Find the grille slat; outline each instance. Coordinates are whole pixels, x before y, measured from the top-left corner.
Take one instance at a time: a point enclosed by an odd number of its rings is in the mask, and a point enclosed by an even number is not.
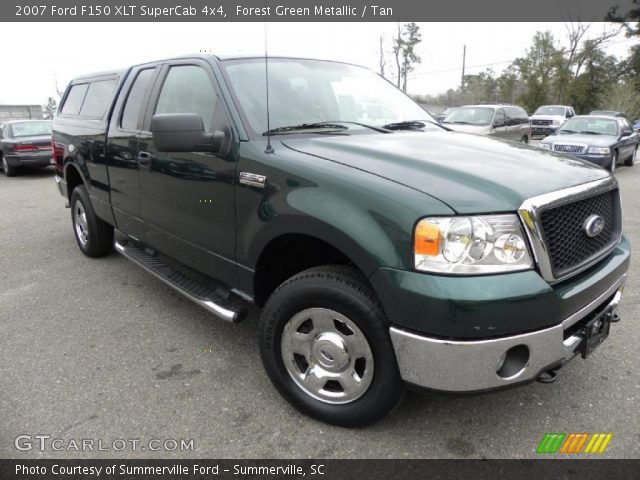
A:
[[[552,121],[550,120],[533,120],[531,121],[532,125],[544,126],[548,126],[551,125]]]
[[[560,152],[577,154],[584,153],[585,147],[580,145],[555,144],[554,145],[554,151]]]
[[[613,190],[581,200],[542,211],[540,215],[541,226],[554,274],[557,279],[574,268],[580,266],[599,253],[608,249],[617,241],[620,230],[618,215],[615,205],[618,197],[617,191]],[[601,216],[605,222],[604,230],[598,235],[590,238],[586,233],[584,226],[586,219],[593,214]]]

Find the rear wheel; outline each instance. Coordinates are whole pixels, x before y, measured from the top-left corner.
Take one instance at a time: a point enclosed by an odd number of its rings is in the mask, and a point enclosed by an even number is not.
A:
[[[342,266],[324,266],[306,270],[286,281],[272,294],[261,314],[260,347],[263,364],[273,384],[292,405],[305,414],[326,422],[349,427],[361,426],[372,423],[387,414],[399,402],[403,387],[383,310],[370,286],[357,270]]]
[[[5,175],[5,176],[10,177],[14,176],[16,173],[17,167],[9,165],[5,157],[3,155],[2,158],[1,162],[3,171]]]
[[[639,146],[637,144],[635,148],[633,151],[633,153],[630,158],[625,161],[625,165],[628,166],[634,166],[637,160]]]
[[[619,154],[617,150],[615,150],[612,156],[611,162],[610,164],[609,171],[613,173],[615,171],[618,161],[618,156]]]
[[[110,253],[112,249],[114,236],[113,227],[105,222],[96,215],[94,211],[87,192],[84,186],[80,185],[74,189],[71,198],[71,213],[74,232],[78,245],[83,253],[90,257],[99,257],[104,256]]]

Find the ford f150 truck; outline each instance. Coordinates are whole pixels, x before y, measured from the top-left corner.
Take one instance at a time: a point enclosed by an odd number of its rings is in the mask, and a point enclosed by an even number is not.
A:
[[[515,142],[448,131],[393,85],[364,68],[339,62],[289,58],[244,58],[201,55],[153,62],[73,80],[67,88],[54,123],[53,143],[58,189],[68,200],[75,239],[83,254],[97,258],[116,250],[223,320],[237,323],[252,303],[260,307],[259,344],[263,364],[274,386],[298,409],[320,420],[346,426],[362,426],[378,419],[395,407],[406,384],[448,392],[472,392],[507,387],[538,379],[553,380],[558,369],[575,356],[586,357],[608,337],[628,269],[630,248],[622,232],[619,184],[607,171],[578,159]]]

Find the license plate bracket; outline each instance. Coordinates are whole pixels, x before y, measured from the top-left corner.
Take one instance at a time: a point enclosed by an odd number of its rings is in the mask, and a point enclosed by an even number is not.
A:
[[[611,324],[614,312],[614,308],[609,308],[597,315],[586,324],[582,330],[584,337],[584,339],[581,345],[581,352],[582,358],[586,358],[609,336]]]

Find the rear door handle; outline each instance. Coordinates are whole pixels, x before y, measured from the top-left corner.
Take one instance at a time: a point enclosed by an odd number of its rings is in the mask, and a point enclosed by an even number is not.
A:
[[[141,151],[140,150],[137,157],[138,163],[140,167],[149,168],[151,165],[151,160],[152,156],[149,152]]]

